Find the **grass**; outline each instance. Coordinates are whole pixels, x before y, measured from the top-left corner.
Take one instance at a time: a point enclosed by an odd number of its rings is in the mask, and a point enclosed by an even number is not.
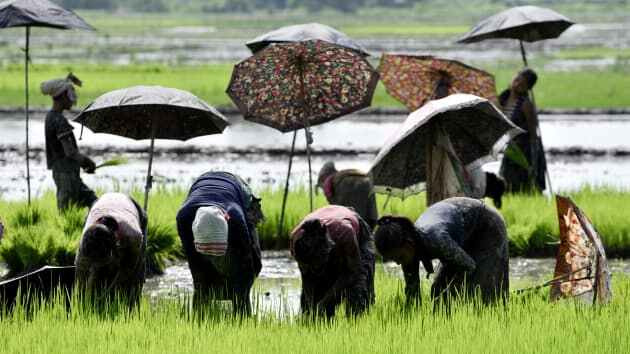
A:
[[[11,274],[34,269],[47,264],[63,265],[72,264],[83,225],[86,210],[72,209],[64,215],[57,215],[54,196],[50,193],[35,202],[33,209],[29,212],[24,202],[12,202],[0,201],[0,214],[7,224],[6,234],[0,246],[0,256],[8,266]],[[559,233],[555,205],[543,196],[512,195],[504,198],[504,207],[501,212],[505,219],[510,240],[511,255],[533,257],[554,256]],[[609,257],[630,257],[630,225],[624,212],[630,201],[630,192],[605,189],[586,189],[569,194],[591,219],[601,235]],[[157,273],[163,270],[167,261],[183,257],[175,224],[175,216],[187,193],[182,190],[158,190],[152,195],[149,210],[149,225],[148,254],[151,271]],[[282,195],[280,191],[264,190],[260,192],[266,220],[257,228],[263,249],[286,249],[288,244],[288,231],[309,212],[308,194],[303,190],[295,191],[289,196],[285,226],[280,232],[279,223]],[[425,209],[423,194],[402,201],[394,197],[384,211],[385,196],[379,196],[377,200],[381,214],[392,214],[403,215],[415,220]],[[319,195],[315,201],[315,207],[327,205],[323,196]],[[141,200],[139,193],[133,194]]]
[[[30,93],[32,106],[47,107],[50,103],[50,98],[39,93],[39,83],[52,77],[64,76],[69,71],[73,71],[85,82],[84,87],[79,90],[79,106],[83,107],[99,95],[112,90],[135,85],[159,85],[178,88],[190,91],[215,106],[233,106],[225,92],[231,75],[232,64],[217,64],[198,66],[177,66],[141,64],[125,66],[84,64],[72,65],[34,65],[31,69],[31,86]],[[544,108],[609,108],[630,106],[625,93],[630,92],[630,80],[626,80],[629,68],[622,66],[599,71],[560,72],[539,70],[539,82],[536,88],[536,98],[538,106]],[[21,107],[24,101],[23,67],[19,65],[0,66],[0,93],[0,106]],[[502,63],[497,67],[488,67],[484,69],[496,74],[497,88],[500,90],[508,85],[519,66],[514,63]],[[378,84],[372,104],[373,107],[403,107],[400,103],[387,94],[382,84]]]
[[[630,346],[628,315],[630,307],[630,279],[622,275],[614,278],[613,302],[605,306],[593,308],[568,301],[549,303],[545,292],[526,296],[512,296],[507,309],[501,307],[478,309],[469,304],[457,303],[449,315],[441,311],[433,312],[431,301],[424,301],[420,307],[411,309],[403,307],[400,281],[378,271],[376,282],[377,300],[369,313],[354,320],[339,316],[330,322],[311,322],[296,318],[278,318],[277,314],[264,314],[248,319],[233,318],[216,309],[210,309],[204,318],[193,315],[185,307],[185,303],[166,300],[151,305],[145,297],[137,311],[109,316],[104,316],[87,307],[76,306],[78,301],[73,299],[73,311],[68,314],[62,301],[38,307],[28,314],[19,306],[0,321],[0,342],[5,353],[150,353],[193,353],[202,352],[225,353],[412,353],[565,353],[569,352],[604,353],[618,353]]]

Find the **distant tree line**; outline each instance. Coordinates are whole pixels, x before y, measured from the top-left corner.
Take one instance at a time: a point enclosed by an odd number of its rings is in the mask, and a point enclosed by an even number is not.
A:
[[[328,9],[336,10],[341,12],[352,13],[362,8],[373,7],[387,7],[410,8],[421,3],[440,3],[436,0],[52,0],[72,9],[89,9],[112,10],[122,9],[140,12],[198,11],[209,12],[248,12],[261,10],[271,11],[276,10],[305,9],[311,12],[316,12]],[[512,0],[475,0],[479,2],[494,3],[503,3],[509,6],[528,4],[549,5],[575,2],[575,0],[542,0],[534,1]],[[591,3],[628,4],[629,0],[596,0]]]

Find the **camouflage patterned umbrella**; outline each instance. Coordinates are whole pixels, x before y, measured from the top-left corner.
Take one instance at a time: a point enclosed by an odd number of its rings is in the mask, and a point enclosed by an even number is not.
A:
[[[31,200],[30,174],[29,157],[29,83],[30,41],[31,27],[43,27],[64,30],[76,29],[92,31],[95,29],[72,11],[65,9],[54,3],[47,0],[8,0],[0,2],[0,29],[5,28],[24,27],[26,36],[25,47],[25,106],[26,138],[26,165],[27,193],[28,203],[30,206]]]
[[[216,109],[192,94],[182,90],[157,86],[137,86],[113,91],[99,97],[91,103],[76,117],[75,121],[86,126],[96,133],[108,133],[138,140],[143,139],[151,139],[149,165],[145,191],[144,208],[147,209],[148,201],[148,194],[152,185],[151,171],[153,157],[154,139],[162,139],[187,140],[195,137],[222,133],[229,123],[225,117]]]
[[[603,244],[597,232],[591,222],[581,210],[568,198],[556,196],[560,234],[560,244],[557,257],[554,278],[551,282],[551,300],[555,301],[564,298],[577,298],[588,304],[609,303],[611,296],[611,274],[609,269]]]
[[[485,71],[469,66],[458,61],[428,56],[383,54],[379,68],[380,75],[388,93],[402,103],[411,111],[417,110],[430,100],[447,96],[456,93],[462,93],[471,94],[485,98],[494,103],[497,101],[495,81],[493,75]],[[442,85],[445,92],[439,92]]]
[[[496,155],[499,150],[515,135],[523,132],[512,123],[493,105],[485,99],[467,94],[455,94],[442,99],[431,101],[418,110],[410,114],[398,131],[389,138],[373,162],[370,172],[377,192],[389,194],[403,198],[420,191],[420,183],[425,182],[427,178],[427,158],[425,153],[427,144],[434,138],[437,127],[445,132],[452,143],[454,153],[463,166],[481,165]]]

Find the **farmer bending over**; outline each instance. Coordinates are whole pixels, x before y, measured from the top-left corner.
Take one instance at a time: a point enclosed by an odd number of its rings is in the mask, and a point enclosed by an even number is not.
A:
[[[253,195],[248,185],[238,176],[225,172],[208,172],[197,179],[192,186],[188,195],[177,216],[177,228],[192,274],[194,285],[193,303],[199,309],[211,299],[232,300],[235,313],[251,315],[250,290],[262,267],[260,245],[255,227],[264,218],[260,206],[260,200]]]
[[[441,265],[431,289],[432,297],[447,304],[450,297],[459,294],[473,296],[479,290],[484,304],[493,303],[500,299],[507,299],[509,287],[508,269],[509,263],[507,233],[503,219],[498,212],[476,199],[459,197],[444,200],[433,205],[426,210],[415,223],[404,217],[386,216],[380,219],[375,234],[376,247],[383,257],[402,265],[406,285],[405,290],[408,304],[420,301],[419,263],[422,263],[428,274],[433,273],[432,259],[440,259]]]
[[[106,193],[97,200],[89,211],[75,261],[76,269],[76,280],[79,285],[90,294],[97,297],[110,297],[120,295],[126,297],[130,304],[137,304],[140,298],[142,289],[145,279],[145,256],[147,239],[147,218],[145,213],[133,199],[121,193]]]
[[[77,102],[77,95],[74,88],[74,84],[81,86],[82,82],[71,73],[67,78],[46,81],[41,84],[41,93],[53,97],[53,105],[46,117],[45,124],[45,131],[47,166],[52,172],[54,181],[57,188],[57,205],[60,212],[73,204],[82,207],[89,207],[97,198],[94,192],[84,184],[80,177],[80,167],[87,173],[94,173],[95,165],[92,160],[78,151],[77,144],[73,132],[73,128],[64,116],[62,111],[71,109]]]
[[[364,173],[360,171],[352,169],[337,171],[333,162],[329,161],[324,164],[319,173],[317,186],[322,188],[328,202],[335,205],[340,205],[353,208],[367,223],[370,227],[374,227],[378,218],[378,214],[372,180]]]
[[[332,205],[319,209],[305,217],[303,221],[293,230],[291,237],[291,253],[298,263],[302,278],[301,308],[304,314],[326,314],[329,319],[334,316],[336,306],[346,300],[346,315],[357,315],[367,310],[374,301],[374,276],[375,258],[369,228],[357,213],[345,207]]]

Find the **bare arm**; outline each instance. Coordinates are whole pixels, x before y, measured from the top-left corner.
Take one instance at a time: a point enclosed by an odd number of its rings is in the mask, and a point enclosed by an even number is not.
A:
[[[419,261],[415,260],[410,263],[402,266],[403,273],[405,281],[405,285],[406,305],[418,304],[418,306],[421,302],[421,290],[419,272]]]
[[[73,140],[70,131],[70,133],[62,135],[60,138],[60,141],[63,147],[65,155],[70,158],[78,162],[83,169],[88,173],[93,173],[96,167],[93,161],[86,156],[80,153],[77,148]]]

